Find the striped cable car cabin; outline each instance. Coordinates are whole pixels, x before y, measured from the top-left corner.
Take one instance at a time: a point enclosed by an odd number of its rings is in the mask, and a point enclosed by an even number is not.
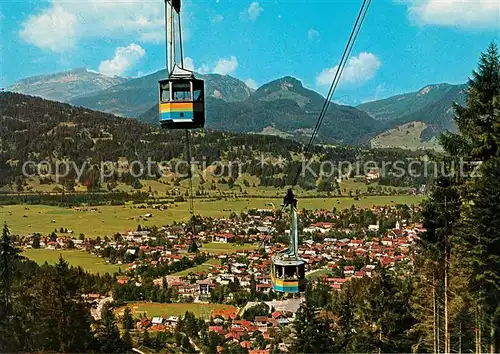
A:
[[[304,260],[300,259],[298,255],[298,237],[297,214],[297,201],[294,197],[293,192],[289,190],[283,204],[290,207],[291,227],[290,240],[288,248],[280,252],[272,257],[271,272],[271,278],[273,289],[278,292],[293,293],[297,293],[305,291],[306,284],[305,273],[305,264]]]
[[[188,129],[203,128],[205,123],[204,100],[204,81],[194,77],[194,73],[188,70],[175,66],[168,79],[159,81],[159,119],[162,128],[171,129]]]

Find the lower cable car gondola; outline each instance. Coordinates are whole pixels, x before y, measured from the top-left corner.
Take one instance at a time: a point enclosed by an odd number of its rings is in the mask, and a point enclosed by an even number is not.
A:
[[[271,278],[273,289],[278,292],[293,293],[297,293],[305,291],[306,284],[305,275],[305,261],[299,258],[298,253],[298,237],[297,214],[297,200],[295,199],[292,191],[289,189],[284,201],[284,205],[290,207],[291,227],[290,240],[288,248],[280,252],[272,257],[271,272]]]
[[[196,79],[193,72],[179,67],[175,65],[168,79],[159,81],[159,119],[162,128],[171,129],[190,129],[203,128],[205,124],[204,97],[204,81],[200,79]]]

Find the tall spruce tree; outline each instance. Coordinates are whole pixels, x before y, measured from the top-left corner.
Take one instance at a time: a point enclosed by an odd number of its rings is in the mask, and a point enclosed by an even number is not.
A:
[[[476,171],[469,169],[468,177],[462,186],[463,213],[459,243],[457,249],[460,253],[460,262],[467,270],[469,295],[474,299],[476,311],[476,352],[482,352],[486,347],[483,338],[488,342],[491,354],[497,350],[499,338],[500,295],[500,235],[499,231],[500,219],[500,202],[498,198],[499,188],[498,175],[500,171],[499,158],[500,128],[500,55],[496,43],[491,43],[486,52],[481,54],[478,69],[469,81],[469,89],[467,95],[467,105],[463,107],[456,105],[456,120],[459,130],[458,134],[449,134],[442,137],[443,145],[449,154],[456,154],[463,158],[482,163],[481,167]]]
[[[319,308],[315,306],[310,297],[306,295],[306,300],[300,307],[297,313],[293,326],[295,333],[292,349],[292,353],[328,353],[335,352],[333,339],[329,324],[323,317],[319,316]]]
[[[120,336],[120,332],[118,328],[116,318],[111,308],[107,302],[104,306],[101,312],[101,318],[97,333],[97,337],[99,342],[99,348],[101,352],[110,353],[117,352],[121,352],[125,349],[126,345]]]
[[[16,263],[19,259],[23,258],[19,255],[20,250],[13,245],[9,230],[6,223],[4,225],[2,233],[2,237],[0,240],[0,351],[10,351],[15,350],[17,343],[12,327],[13,309],[11,292]]]
[[[128,330],[134,329],[133,328],[133,319],[130,308],[127,306],[124,311],[124,314],[122,320],[122,325],[123,329]]]
[[[496,353],[500,347],[500,174],[500,157],[494,157],[482,165],[481,176],[474,185],[474,196],[471,203],[467,205],[467,210],[465,214],[462,233],[464,243],[463,254],[465,258],[464,263],[468,265],[470,270],[469,289],[477,304],[479,328],[484,330],[479,338],[478,349],[482,351],[489,345],[489,352]],[[482,342],[485,337],[486,344]]]
[[[497,195],[499,185],[496,175],[500,171],[498,163],[500,134],[500,57],[496,43],[491,43],[486,52],[481,54],[478,67],[469,80],[465,106],[454,104],[455,120],[459,132],[442,134],[440,141],[445,150],[444,165],[448,170],[461,159],[468,163],[465,168],[452,174],[439,177],[434,184],[431,196],[425,206],[424,217],[427,230],[420,244],[426,250],[425,255],[433,257],[433,262],[427,262],[425,268],[419,269],[419,281],[424,284],[432,283],[433,310],[432,331],[434,352],[441,351],[450,352],[452,348],[476,347],[476,354],[484,350],[483,338],[488,338],[490,352],[498,349],[499,295],[500,287],[498,229],[500,216]],[[422,310],[419,316],[421,326],[427,315]],[[463,326],[473,318],[475,326]],[[464,343],[464,339],[474,338],[474,343]],[[479,173],[472,167],[482,163]]]

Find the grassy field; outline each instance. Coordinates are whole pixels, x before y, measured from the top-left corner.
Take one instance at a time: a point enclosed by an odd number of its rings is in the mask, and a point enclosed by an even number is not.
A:
[[[183,316],[187,310],[191,312],[197,317],[200,317],[209,320],[212,309],[225,309],[234,308],[233,306],[220,304],[183,303],[174,303],[170,304],[156,303],[135,303],[129,303],[128,306],[131,310],[134,316],[138,317],[144,313],[150,318],[160,316],[164,317],[175,316]],[[119,314],[124,311],[125,305],[116,309],[115,312]]]
[[[338,209],[343,209],[348,208],[355,204],[356,207],[365,208],[377,205],[408,204],[408,205],[421,203],[425,197],[419,196],[401,195],[403,196],[372,196],[360,197],[360,201],[353,198],[342,197],[340,198],[315,198],[299,200],[299,208],[314,209],[331,209],[335,207]]]
[[[387,148],[395,147],[413,150],[422,149],[428,149],[443,150],[436,139],[434,138],[429,141],[421,141],[421,135],[428,125],[422,122],[415,121],[401,125],[378,135],[370,141],[372,148],[378,147]]]
[[[211,259],[206,262],[200,265],[196,266],[171,274],[173,276],[186,276],[190,274],[191,273],[204,271],[209,270],[211,266],[220,264],[220,261],[217,259]]]
[[[211,176],[210,167],[205,171],[197,170],[192,179],[193,185],[193,191],[203,190],[205,193],[209,193],[209,197],[216,197],[225,193],[231,195],[235,193],[241,196],[244,191],[247,195],[273,198],[283,196],[285,191],[268,186],[260,186],[260,178],[243,172],[235,181],[234,185],[231,189],[228,184],[219,183],[220,178]],[[171,177],[164,177],[157,180],[140,180],[142,187],[139,189],[134,189],[131,185],[127,185],[123,183],[118,183],[114,190],[124,192],[131,193],[136,191],[149,192],[154,194],[156,198],[172,197],[171,193],[175,191],[179,194],[184,194],[189,188],[189,180],[183,179],[176,187]],[[61,192],[63,187],[61,184],[54,182],[50,184],[41,184],[38,178],[26,179],[27,186],[25,188],[25,192]],[[357,183],[352,179],[340,183],[343,195],[348,195],[349,191],[358,189],[362,191],[366,191],[367,187],[365,183]],[[295,187],[295,192],[302,197],[313,197],[319,193],[315,190],[304,190],[299,187]],[[83,192],[88,189],[84,186],[77,183],[74,191]],[[107,192],[107,184],[101,185],[101,191]],[[212,182],[215,183],[216,190],[211,190]],[[16,186],[12,184],[10,189],[15,190]],[[200,174],[204,176],[204,180],[200,179]],[[55,176],[51,178],[55,181]],[[375,182],[372,186],[377,186]]]
[[[373,182],[368,185],[364,182],[360,181],[358,182],[353,179],[349,179],[340,182],[339,185],[342,195],[348,196],[350,191],[354,197],[357,191],[363,193],[367,193],[369,187],[377,188],[379,186],[377,181]],[[390,188],[390,190],[408,190],[408,188],[400,187],[393,187],[385,186],[381,185],[382,190],[386,190]]]
[[[244,191],[249,195],[255,195],[269,197],[274,197],[279,196],[285,192],[270,186],[259,186],[261,180],[257,177],[243,172],[235,181],[234,185],[231,189],[228,184],[219,183],[220,178],[211,176],[209,172],[203,172],[198,170],[193,176],[192,182],[194,191],[201,190],[205,190],[212,197],[217,196],[223,193],[236,193],[240,194]],[[189,181],[184,179],[176,186],[172,180],[172,177],[164,177],[157,180],[140,180],[142,187],[138,189],[124,183],[118,183],[114,190],[116,192],[124,192],[131,193],[136,191],[149,192],[153,193],[157,197],[166,197],[168,192],[176,191],[183,194],[189,189]],[[26,180],[25,192],[41,192],[45,193],[50,192],[61,192],[63,188],[62,184],[55,182],[55,176],[52,176],[53,183],[49,184],[40,184],[39,178],[32,178]],[[295,189],[303,194],[301,195],[313,196],[317,194],[315,190],[307,191],[302,190],[298,187]],[[88,188],[78,182],[75,186],[75,191],[80,192],[85,192]],[[101,191],[107,192],[107,184],[101,184]],[[211,189],[212,182],[215,182],[216,190]],[[205,176],[203,184],[200,177],[200,173]],[[16,190],[16,186],[12,183],[11,188],[12,191]],[[249,186],[245,186],[245,179]]]
[[[177,221],[187,220],[190,216],[188,202],[174,204],[166,210],[151,209],[139,209],[134,206],[103,206],[97,207],[97,211],[77,211],[67,208],[39,205],[22,205],[0,206],[0,221],[7,223],[12,233],[20,235],[37,232],[46,234],[62,227],[73,231],[77,236],[80,232],[90,237],[102,236],[106,235],[110,236],[117,232],[136,229],[138,225],[145,226],[162,225]],[[356,200],[346,197],[334,198],[307,198],[299,199],[299,208],[314,209],[341,209],[348,208],[352,205],[359,207],[370,207],[375,205],[400,204],[419,204],[424,198],[420,196],[369,196]],[[222,217],[227,216],[232,212],[238,213],[254,208],[270,208],[269,203],[272,202],[278,209],[283,198],[230,198],[226,200],[195,200],[195,213],[207,217]],[[150,213],[154,216],[150,218],[142,218],[145,213]]]
[[[67,250],[63,251],[59,250],[37,249],[25,249],[22,255],[36,262],[41,265],[46,262],[49,264],[54,264],[58,261],[60,254],[71,265],[76,267],[79,266],[89,273],[96,273],[103,274],[108,273],[112,274],[118,272],[119,266],[107,263],[102,259],[94,255],[92,255],[84,251],[72,250]]]
[[[306,275],[306,278],[309,280],[316,280],[319,276],[324,275],[330,274],[331,273],[330,270],[326,269],[319,269],[311,273]]]

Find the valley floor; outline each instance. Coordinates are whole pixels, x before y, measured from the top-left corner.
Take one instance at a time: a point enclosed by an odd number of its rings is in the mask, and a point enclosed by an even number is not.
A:
[[[36,262],[41,265],[46,262],[51,265],[56,264],[61,255],[71,266],[80,267],[84,270],[90,273],[96,273],[103,274],[108,273],[113,274],[119,271],[120,266],[115,264],[108,263],[102,258],[82,250],[55,250],[46,248],[44,249],[24,249],[22,255]]]
[[[12,233],[21,235],[30,234],[37,232],[45,234],[55,231],[59,232],[61,228],[66,229],[78,237],[81,232],[87,237],[111,236],[119,232],[136,229],[138,225],[145,226],[160,226],[176,221],[188,220],[190,216],[189,203],[183,202],[170,206],[165,210],[155,209],[145,206],[140,208],[136,205],[116,206],[102,206],[78,210],[69,208],[41,205],[12,205],[0,207],[0,219],[7,223]],[[421,196],[401,195],[399,196],[361,196],[359,200],[349,197],[315,198],[301,198],[299,202],[299,208],[313,209],[344,209],[353,206],[365,208],[377,205],[400,204],[418,204],[425,198]],[[239,213],[253,208],[264,209],[270,209],[272,202],[277,209],[282,204],[282,198],[239,198],[224,200],[208,200],[196,199],[195,204],[195,213],[205,217],[224,217],[233,212]],[[152,214],[146,218],[145,214]]]

